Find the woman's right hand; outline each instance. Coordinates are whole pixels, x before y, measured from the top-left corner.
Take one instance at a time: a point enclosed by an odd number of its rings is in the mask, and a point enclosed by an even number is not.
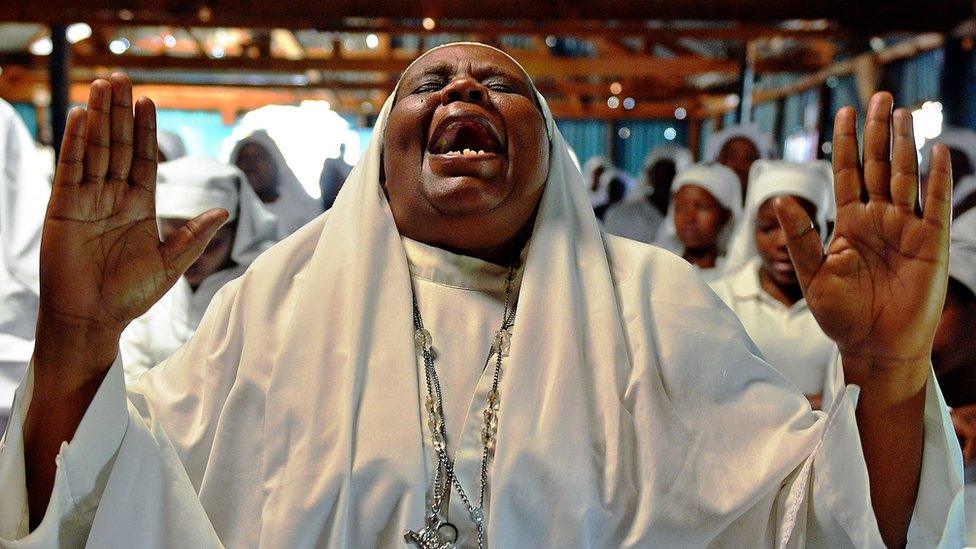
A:
[[[74,108],[69,115],[43,228],[40,256],[40,297],[33,364],[33,394],[23,428],[26,476],[31,530],[42,520],[55,482],[56,457],[63,442],[71,440],[117,353],[120,334],[129,322],[144,313],[169,289],[200,254],[229,214],[221,209],[210,210],[190,221],[164,243],[160,241],[155,212],[155,195],[157,156],[155,109],[150,99],[140,99],[133,110],[131,81],[123,74],[114,74],[110,81],[96,80],[91,86],[88,109]]]
[[[155,195],[157,156],[155,107],[150,99],[140,98],[133,110],[131,81],[123,74],[114,74],[109,81],[97,79],[91,86],[87,111],[76,107],[69,114],[43,230],[40,271],[41,287],[38,326],[38,348],[51,344],[62,347],[51,340],[66,334],[87,334],[89,343],[115,340],[129,322],[147,311],[177,280],[201,252],[228,215],[222,210],[209,210],[187,224],[167,241],[161,243],[155,213]],[[115,348],[93,355],[114,357]],[[97,371],[107,368],[110,364],[90,365]]]

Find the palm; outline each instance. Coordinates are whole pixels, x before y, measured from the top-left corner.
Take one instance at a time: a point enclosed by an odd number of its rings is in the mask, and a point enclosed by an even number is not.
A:
[[[69,118],[44,227],[41,251],[41,314],[76,324],[107,326],[118,329],[147,310],[175,281],[196,257],[222,219],[218,212],[207,212],[166,243],[160,243],[155,216],[154,197],[156,170],[155,113],[151,102],[143,100],[137,103],[133,117],[130,82],[124,76],[115,75],[110,83],[100,80],[93,84],[87,112],[76,108]]]
[[[945,292],[948,250],[949,190],[951,186],[947,156],[942,149],[935,153],[925,212],[919,214],[917,166],[910,114],[903,110],[895,111],[891,127],[891,96],[879,93],[872,101],[865,130],[864,163],[858,161],[853,112],[848,109],[838,113],[834,143],[834,170],[838,215],[834,236],[824,255],[815,233],[804,229],[810,222],[794,203],[780,208],[781,220],[793,227],[790,248],[809,307],[828,336],[836,341],[843,354],[895,361],[921,358],[929,355]]]

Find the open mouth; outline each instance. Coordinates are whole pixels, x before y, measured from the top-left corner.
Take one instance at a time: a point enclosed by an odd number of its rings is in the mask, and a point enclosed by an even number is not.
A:
[[[486,119],[468,116],[463,118],[449,119],[436,128],[428,143],[428,152],[437,155],[474,157],[501,154],[505,151],[501,140],[493,126]]]

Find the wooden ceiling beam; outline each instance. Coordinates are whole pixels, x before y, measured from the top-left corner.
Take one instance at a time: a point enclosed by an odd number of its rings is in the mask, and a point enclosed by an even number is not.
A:
[[[135,1],[131,0],[51,0],[41,3],[25,0],[6,0],[4,10],[4,19],[40,22],[68,22],[93,19],[118,19],[121,13],[133,21],[151,21],[157,24],[187,23],[195,19],[204,24],[230,26],[274,26],[290,28],[318,28],[323,21],[354,17],[375,18],[511,20],[516,19],[535,21],[558,20],[588,20],[629,22],[651,20],[735,20],[753,22],[765,22],[799,19],[840,19],[853,28],[864,26],[906,30],[944,30],[974,14],[974,6],[970,0],[944,0],[929,3],[921,10],[917,1],[899,0],[828,0],[817,2],[805,0],[754,0],[747,2],[729,2],[725,0],[697,0],[693,2],[675,2],[671,0],[602,0],[598,1],[554,0],[527,3],[523,0],[495,0],[489,4],[481,0],[426,0],[422,2],[405,2],[401,0],[332,0],[325,6],[318,0],[292,0],[288,2],[272,2],[253,0],[210,0],[203,3],[174,0]]]

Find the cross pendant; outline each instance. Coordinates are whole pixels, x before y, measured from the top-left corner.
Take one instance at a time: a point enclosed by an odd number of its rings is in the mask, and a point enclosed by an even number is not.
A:
[[[438,522],[424,527],[421,531],[408,530],[404,535],[404,539],[408,545],[412,545],[420,549],[455,549],[455,543],[457,539],[457,528],[452,524],[448,522]]]

